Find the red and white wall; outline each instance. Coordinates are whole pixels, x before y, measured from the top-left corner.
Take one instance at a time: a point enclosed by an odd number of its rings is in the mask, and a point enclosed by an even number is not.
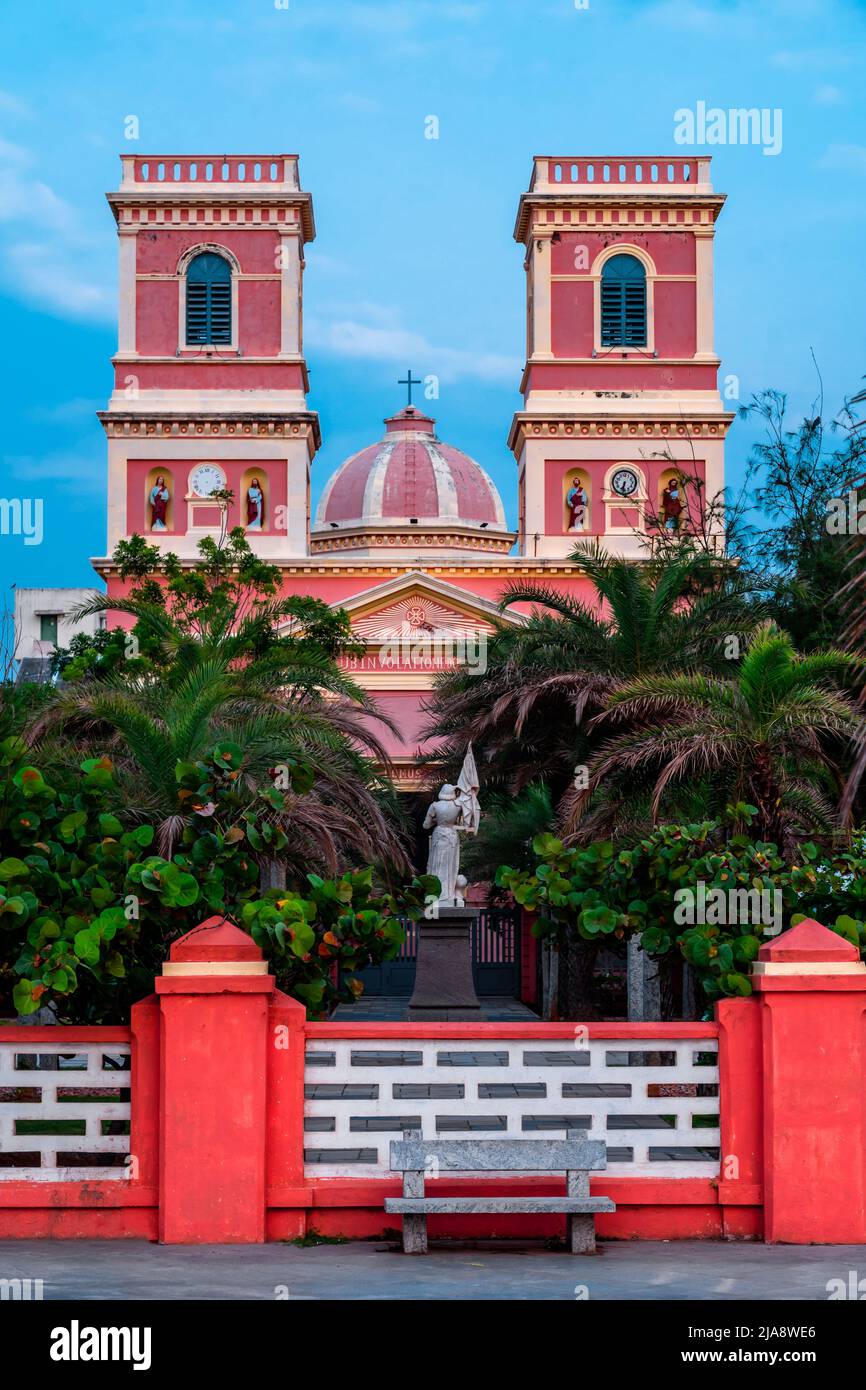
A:
[[[379,1236],[396,1222],[384,1212],[384,1198],[399,1193],[399,1178],[389,1172],[389,1143],[409,1120],[431,1139],[478,1132],[488,1139],[560,1134],[576,1120],[608,1146],[608,1169],[592,1177],[592,1191],[612,1197],[618,1209],[597,1219],[600,1235],[609,1238],[755,1238],[792,1244],[866,1242],[866,1031],[866,970],[855,947],[813,921],[802,923],[763,946],[753,972],[754,995],[720,1003],[713,1022],[654,1024],[367,1024],[307,1022],[303,1006],[281,994],[249,936],[215,917],[174,944],[154,995],[133,1007],[130,1028],[0,1028],[0,1238],[139,1237],[173,1243],[247,1243],[292,1238],[312,1228],[329,1235]],[[564,1217],[489,1215],[431,1218],[431,1235],[541,1237],[560,1233]],[[432,1178],[429,1190],[451,1195],[557,1191],[564,1177]]]

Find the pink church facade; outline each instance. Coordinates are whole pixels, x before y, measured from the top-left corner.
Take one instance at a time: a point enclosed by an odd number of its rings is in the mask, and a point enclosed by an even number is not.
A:
[[[114,389],[102,419],[108,442],[108,532],[106,554],[92,561],[113,594],[125,588],[109,558],[117,542],[135,533],[192,563],[201,538],[241,524],[258,554],[282,568],[285,593],[306,593],[347,609],[366,654],[347,663],[401,730],[390,742],[397,786],[410,790],[426,775],[419,751],[424,702],[437,670],[456,661],[478,662],[508,583],[535,582],[587,597],[588,583],[568,557],[577,539],[596,538],[610,551],[639,559],[659,527],[687,530],[701,522],[695,511],[724,486],[724,441],[731,419],[719,396],[713,336],[713,236],[724,198],[711,190],[708,159],[535,159],[530,187],[520,199],[514,238],[524,247],[527,330],[522,409],[515,414],[507,441],[516,461],[517,530],[509,530],[501,495],[481,465],[438,436],[433,418],[413,404],[388,417],[381,440],[359,448],[326,482],[316,514],[310,515],[311,477],[321,439],[318,417],[310,407],[303,341],[304,246],[316,236],[311,196],[300,187],[297,156],[122,156],[122,186],[108,197],[118,226],[120,305]]]

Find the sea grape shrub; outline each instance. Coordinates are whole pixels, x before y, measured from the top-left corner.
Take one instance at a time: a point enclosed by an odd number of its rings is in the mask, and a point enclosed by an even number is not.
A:
[[[395,955],[404,939],[403,919],[417,920],[438,883],[422,876],[397,892],[375,894],[371,867],[329,881],[312,875],[288,888],[261,892],[262,864],[278,861],[289,840],[279,816],[287,792],[269,786],[251,803],[236,792],[244,758],[237,744],[220,743],[199,763],[177,765],[178,814],[171,825],[128,824],[122,810],[115,769],[109,757],[86,759],[75,776],[53,786],[20,738],[0,740],[0,1013],[27,1015],[50,1003],[59,1018],[71,1022],[126,1021],[131,1004],[151,991],[171,942],[210,915],[224,914],[249,930],[272,963],[280,985],[317,1013],[326,1012],[337,999],[354,999],[363,989],[354,972]],[[311,773],[303,763],[288,763],[287,789],[297,796],[310,788]]]
[[[567,847],[553,835],[540,835],[532,842],[536,863],[530,871],[500,867],[495,881],[534,917],[532,932],[559,947],[573,934],[587,941],[640,934],[642,947],[652,956],[665,957],[678,952],[694,967],[707,1000],[752,993],[749,968],[764,941],[806,917],[813,917],[854,943],[866,956],[866,847],[862,833],[852,837],[850,845],[841,850],[808,843],[800,845],[795,863],[784,860],[775,844],[753,839],[735,828],[749,823],[753,808],[739,803],[723,819],[688,825],[664,825],[627,848],[616,848],[611,841]],[[734,902],[732,890],[739,890],[740,901],[763,905],[761,914],[741,915],[700,910],[703,903]]]

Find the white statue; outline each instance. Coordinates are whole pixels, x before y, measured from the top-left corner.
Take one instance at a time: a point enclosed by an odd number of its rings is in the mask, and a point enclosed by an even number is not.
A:
[[[478,776],[470,743],[457,785],[446,784],[441,787],[436,801],[429,806],[423,825],[423,829],[432,831],[426,872],[440,880],[439,903],[446,906],[463,906],[465,901],[466,879],[460,872],[460,834],[476,834],[480,819],[480,809],[477,797]]]

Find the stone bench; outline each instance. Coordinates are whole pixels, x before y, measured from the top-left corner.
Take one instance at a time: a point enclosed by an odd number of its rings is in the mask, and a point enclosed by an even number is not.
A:
[[[402,1215],[403,1252],[420,1255],[427,1252],[427,1215],[435,1213],[566,1213],[568,1220],[568,1243],[572,1254],[596,1254],[594,1214],[615,1211],[615,1203],[608,1197],[590,1197],[589,1173],[606,1169],[606,1149],[603,1141],[589,1140],[584,1131],[569,1131],[566,1140],[424,1141],[417,1131],[405,1130],[403,1139],[392,1141],[390,1148],[390,1171],[403,1173],[403,1197],[385,1199],[385,1212]],[[473,1196],[467,1197],[425,1196],[425,1176],[439,1176],[445,1172],[476,1173],[520,1172],[566,1174],[566,1193],[560,1196],[544,1197]]]

